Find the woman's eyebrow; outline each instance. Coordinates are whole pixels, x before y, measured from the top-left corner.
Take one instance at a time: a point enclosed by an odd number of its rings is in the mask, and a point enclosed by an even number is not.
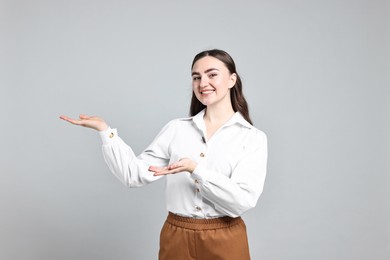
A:
[[[216,68],[212,68],[205,70],[204,73],[207,73],[214,70],[220,71]],[[200,73],[198,72],[192,72],[192,75],[200,75]]]
[[[209,68],[211,69],[207,69],[204,73],[207,73],[214,70],[220,71],[216,68]]]

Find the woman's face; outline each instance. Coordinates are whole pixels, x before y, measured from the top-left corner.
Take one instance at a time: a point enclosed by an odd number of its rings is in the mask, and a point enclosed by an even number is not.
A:
[[[210,56],[206,56],[196,61],[192,69],[192,85],[194,93],[197,98],[200,102],[206,106],[216,105],[218,104],[231,105],[230,94],[230,89],[235,85],[236,79],[236,73],[231,74],[223,62],[222,62],[216,58]]]

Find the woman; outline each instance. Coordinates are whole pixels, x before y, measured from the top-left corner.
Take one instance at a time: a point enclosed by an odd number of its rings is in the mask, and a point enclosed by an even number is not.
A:
[[[118,135],[116,129],[111,129],[102,118],[83,115],[78,120],[63,116],[61,118],[73,124],[96,129],[102,138],[104,158],[110,169],[128,187],[139,187],[154,181],[166,175],[166,206],[169,213],[160,235],[159,260],[186,259],[221,259],[244,260],[250,258],[245,224],[240,216],[255,205],[262,191],[266,173],[267,149],[267,139],[264,133],[252,126],[248,111],[247,103],[242,93],[242,84],[233,60],[229,54],[221,50],[214,49],[202,52],[195,56],[192,65],[192,82],[193,92],[190,110],[191,117],[173,120],[165,126],[146,150],[137,157],[132,150]]]

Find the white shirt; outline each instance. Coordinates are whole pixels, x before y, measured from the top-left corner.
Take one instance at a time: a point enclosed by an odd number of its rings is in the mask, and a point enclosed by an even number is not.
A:
[[[148,171],[149,166],[164,166],[178,161],[183,158],[189,158],[196,162],[197,166],[192,174],[185,172],[167,175],[165,193],[167,210],[178,215],[196,218],[211,218],[225,216],[237,217],[256,205],[258,199],[262,191],[266,175],[267,151],[267,139],[265,134],[247,122],[239,112],[235,113],[233,117],[218,130],[209,140],[205,140],[204,110],[193,117],[172,120],[161,130],[149,147],[137,157],[132,150],[118,135],[116,129],[108,129],[99,133],[103,142],[102,150],[104,158],[112,173],[128,187],[139,187],[161,178],[163,176],[153,176],[152,172]]]

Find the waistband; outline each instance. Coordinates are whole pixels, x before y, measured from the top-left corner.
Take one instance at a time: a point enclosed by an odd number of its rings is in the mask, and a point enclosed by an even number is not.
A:
[[[180,216],[173,213],[169,212],[166,222],[167,222],[175,226],[184,228],[188,229],[199,230],[205,230],[214,229],[227,228],[232,226],[243,222],[242,217],[233,218],[228,216],[224,217],[208,219],[198,219],[187,217]]]

